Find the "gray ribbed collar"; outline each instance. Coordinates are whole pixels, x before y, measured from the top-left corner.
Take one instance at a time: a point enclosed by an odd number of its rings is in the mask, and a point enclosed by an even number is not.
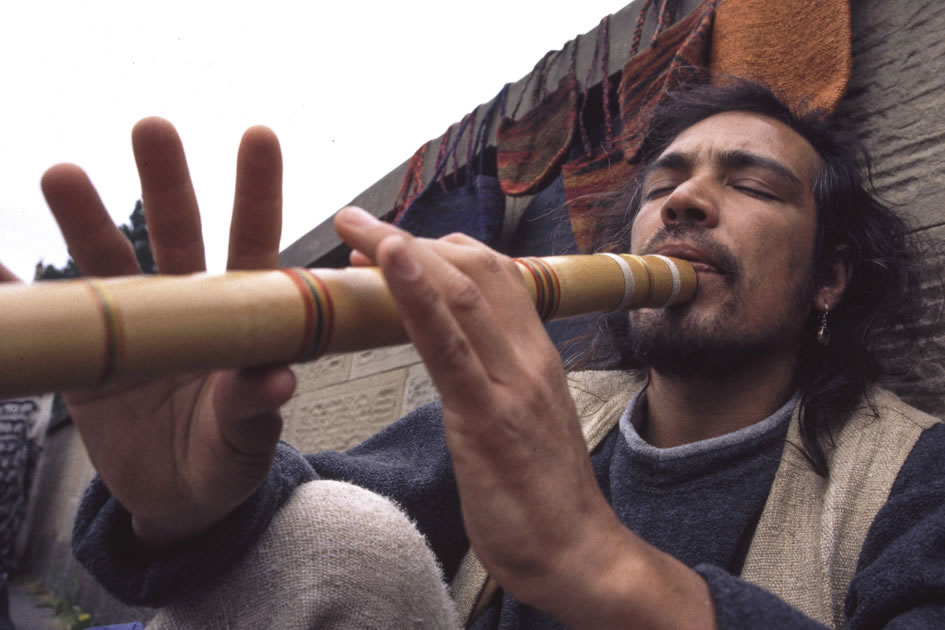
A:
[[[652,460],[665,461],[699,455],[749,442],[756,441],[764,435],[776,430],[789,421],[799,398],[798,391],[781,407],[762,421],[724,435],[670,448],[658,448],[648,443],[641,438],[635,427],[635,422],[643,412],[646,401],[645,386],[633,396],[619,421],[619,428],[631,451]]]

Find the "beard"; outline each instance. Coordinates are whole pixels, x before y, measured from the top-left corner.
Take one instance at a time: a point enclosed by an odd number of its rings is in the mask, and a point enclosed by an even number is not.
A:
[[[777,350],[780,343],[773,340],[771,331],[748,333],[732,323],[738,321],[739,305],[736,298],[717,311],[712,317],[696,320],[685,306],[673,309],[644,309],[631,312],[628,317],[628,330],[618,343],[623,360],[636,367],[652,369],[660,373],[677,376],[714,375],[720,376],[741,371]]]

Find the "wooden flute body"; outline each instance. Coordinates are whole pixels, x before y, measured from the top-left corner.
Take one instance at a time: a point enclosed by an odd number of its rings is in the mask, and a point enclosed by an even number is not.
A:
[[[311,360],[328,353],[369,349],[408,341],[395,306],[378,267],[341,269],[287,269],[178,276],[164,275],[40,282],[32,285],[0,285],[0,398],[74,389],[99,387],[177,373]],[[691,300],[696,288],[696,274],[688,262],[664,257],[602,254],[517,259],[526,285],[543,320],[622,309],[669,306]]]

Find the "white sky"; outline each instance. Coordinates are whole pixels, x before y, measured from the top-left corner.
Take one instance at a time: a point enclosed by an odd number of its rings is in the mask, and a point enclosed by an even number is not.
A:
[[[401,2],[167,1],[147,4],[133,1],[35,1],[7,3],[0,19],[0,81],[3,95],[0,123],[0,259],[23,279],[31,279],[37,260],[62,266],[68,254],[40,192],[39,179],[46,168],[58,162],[75,162],[87,170],[117,224],[126,221],[141,193],[130,148],[130,128],[139,118],[154,114],[170,119],[182,135],[201,208],[210,270],[221,271],[225,256],[236,149],[243,130],[254,124],[267,124],[279,135],[285,157],[283,249],[410,156],[425,141],[438,135],[478,104],[491,99],[503,83],[523,77],[546,51],[557,48],[628,4],[630,0],[586,0],[569,4],[534,0],[406,0]]]

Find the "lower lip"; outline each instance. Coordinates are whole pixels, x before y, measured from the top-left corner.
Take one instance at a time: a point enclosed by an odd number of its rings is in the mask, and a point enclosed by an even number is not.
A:
[[[700,273],[705,273],[710,274],[721,275],[721,271],[717,268],[713,266],[704,263],[694,262],[689,264],[691,264],[694,270]]]

